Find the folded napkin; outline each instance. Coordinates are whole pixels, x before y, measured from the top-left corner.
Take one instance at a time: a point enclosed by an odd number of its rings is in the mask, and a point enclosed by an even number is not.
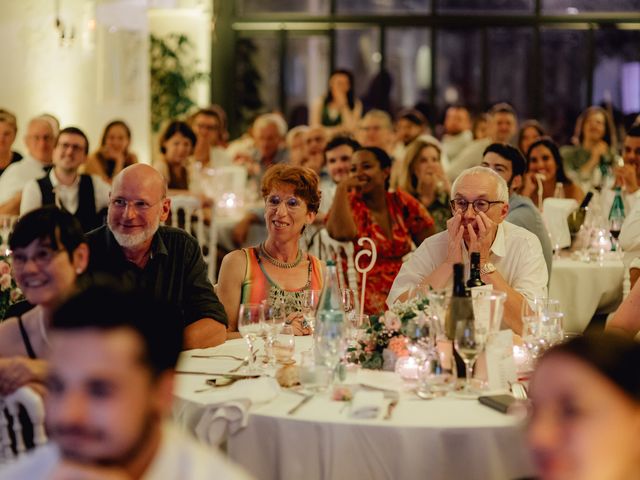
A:
[[[558,245],[561,249],[571,245],[571,237],[567,220],[570,213],[577,209],[579,205],[575,199],[546,198],[543,203],[543,210],[542,215],[546,226],[552,240],[552,244]]]
[[[350,412],[350,416],[353,418],[364,419],[370,419],[378,417],[389,401],[385,399],[383,391],[376,391],[358,390],[355,394],[352,400]]]
[[[276,380],[270,377],[259,377],[261,378],[239,380],[228,387],[212,388],[210,392],[199,394],[197,405],[192,402],[178,402],[174,409],[174,418],[189,431],[195,432],[196,437],[201,441],[211,445],[218,446],[226,440],[228,436],[233,435],[247,425],[249,409],[251,405],[269,402],[279,394],[280,388]]]

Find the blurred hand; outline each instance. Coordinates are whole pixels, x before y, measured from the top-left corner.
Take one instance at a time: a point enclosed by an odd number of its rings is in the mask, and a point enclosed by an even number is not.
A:
[[[625,188],[626,192],[633,193],[637,191],[639,187],[638,185],[636,169],[634,165],[626,164],[621,167],[614,167],[614,173],[616,182],[615,185]]]
[[[309,335],[312,333],[310,327],[303,327],[304,318],[302,312],[291,312],[287,317],[286,323],[291,325],[294,331],[294,335],[299,336]]]
[[[13,392],[22,386],[35,381],[41,381],[46,376],[47,364],[44,360],[34,360],[24,357],[13,357],[0,360],[0,395],[7,395]]]

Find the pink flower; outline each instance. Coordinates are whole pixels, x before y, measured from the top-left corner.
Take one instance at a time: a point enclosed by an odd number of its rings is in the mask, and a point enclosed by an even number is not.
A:
[[[408,356],[409,352],[407,348],[407,341],[406,337],[402,336],[398,336],[391,338],[387,347],[391,351],[395,354],[397,358]]]
[[[399,330],[401,325],[400,318],[394,313],[390,311],[386,311],[384,315],[384,324],[387,330],[394,332]]]
[[[0,275],[10,274],[11,268],[9,264],[6,261],[0,260]]]
[[[10,274],[6,273],[0,276],[0,290],[6,290],[10,288],[11,286],[11,278]]]
[[[21,290],[18,288],[14,288],[10,293],[10,299],[11,303],[14,303],[21,299],[23,295]]]

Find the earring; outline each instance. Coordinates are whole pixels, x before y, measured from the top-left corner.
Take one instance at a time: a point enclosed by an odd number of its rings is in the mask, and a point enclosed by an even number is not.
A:
[[[77,274],[79,275],[84,272],[83,271],[81,268],[77,268],[76,271]]]

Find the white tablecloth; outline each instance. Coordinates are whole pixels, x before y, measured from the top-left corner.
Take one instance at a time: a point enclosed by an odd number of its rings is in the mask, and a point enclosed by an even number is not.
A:
[[[514,417],[501,414],[481,405],[474,400],[443,399],[424,401],[409,393],[403,394],[390,420],[358,420],[350,418],[343,402],[330,401],[326,395],[315,397],[292,416],[285,413],[300,401],[300,394],[283,390],[273,402],[251,407],[248,426],[226,440],[230,457],[242,465],[259,479],[411,479],[415,478],[444,479],[505,479],[532,476],[533,469],[523,441],[522,427]],[[194,414],[206,408],[205,395],[193,391],[203,387],[205,378],[192,375],[179,375],[176,394],[179,408]],[[196,359],[189,357],[193,351],[183,353],[179,369],[215,371],[237,365],[237,361],[226,359]],[[220,347],[204,350],[197,353],[246,355],[246,347],[242,341],[230,341]],[[389,373],[364,371],[365,381],[389,385]],[[297,349],[309,349],[309,339],[298,339]]]
[[[618,259],[607,259],[601,264],[597,262],[587,263],[567,258],[553,259],[552,270],[549,287],[549,297],[559,300],[565,316],[564,330],[568,332],[582,333],[595,313],[609,313],[615,310],[621,301],[622,293],[623,273],[624,269],[622,261]]]

